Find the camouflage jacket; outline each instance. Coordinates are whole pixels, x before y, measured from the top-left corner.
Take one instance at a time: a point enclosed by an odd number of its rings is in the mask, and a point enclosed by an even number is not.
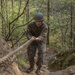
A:
[[[28,25],[26,33],[28,39],[29,39],[33,36],[38,37],[41,39],[41,42],[45,42],[46,44],[47,37],[48,27],[45,23],[41,23],[43,24],[39,27],[36,26],[35,22],[32,22]]]

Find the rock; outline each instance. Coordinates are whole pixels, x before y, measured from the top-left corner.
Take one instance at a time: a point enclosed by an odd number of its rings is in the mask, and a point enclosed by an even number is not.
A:
[[[71,66],[67,68],[64,70],[62,70],[54,72],[50,72],[50,75],[75,75],[75,65]]]

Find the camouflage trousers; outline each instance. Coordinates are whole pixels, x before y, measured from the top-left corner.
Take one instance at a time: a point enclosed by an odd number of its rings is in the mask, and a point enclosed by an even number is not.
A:
[[[33,44],[33,43],[28,47],[27,52],[30,66],[33,67],[35,62],[34,58],[37,52],[37,56],[38,56],[36,64],[39,70],[42,66],[44,61],[43,62],[44,58],[44,54],[46,50],[46,43],[40,42],[41,43]]]

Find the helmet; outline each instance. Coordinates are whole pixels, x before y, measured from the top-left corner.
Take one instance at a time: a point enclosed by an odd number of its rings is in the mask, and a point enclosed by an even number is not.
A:
[[[36,21],[43,21],[43,14],[39,12],[35,14],[34,19]]]

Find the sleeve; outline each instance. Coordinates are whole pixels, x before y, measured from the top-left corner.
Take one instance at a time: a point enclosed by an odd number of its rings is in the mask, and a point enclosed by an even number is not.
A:
[[[43,29],[39,37],[37,37],[41,40],[43,40],[47,38],[48,28],[48,26],[47,26],[44,28]]]
[[[29,41],[29,38],[30,40],[32,36],[31,32],[31,28],[30,25],[28,25],[26,33],[26,35]]]

